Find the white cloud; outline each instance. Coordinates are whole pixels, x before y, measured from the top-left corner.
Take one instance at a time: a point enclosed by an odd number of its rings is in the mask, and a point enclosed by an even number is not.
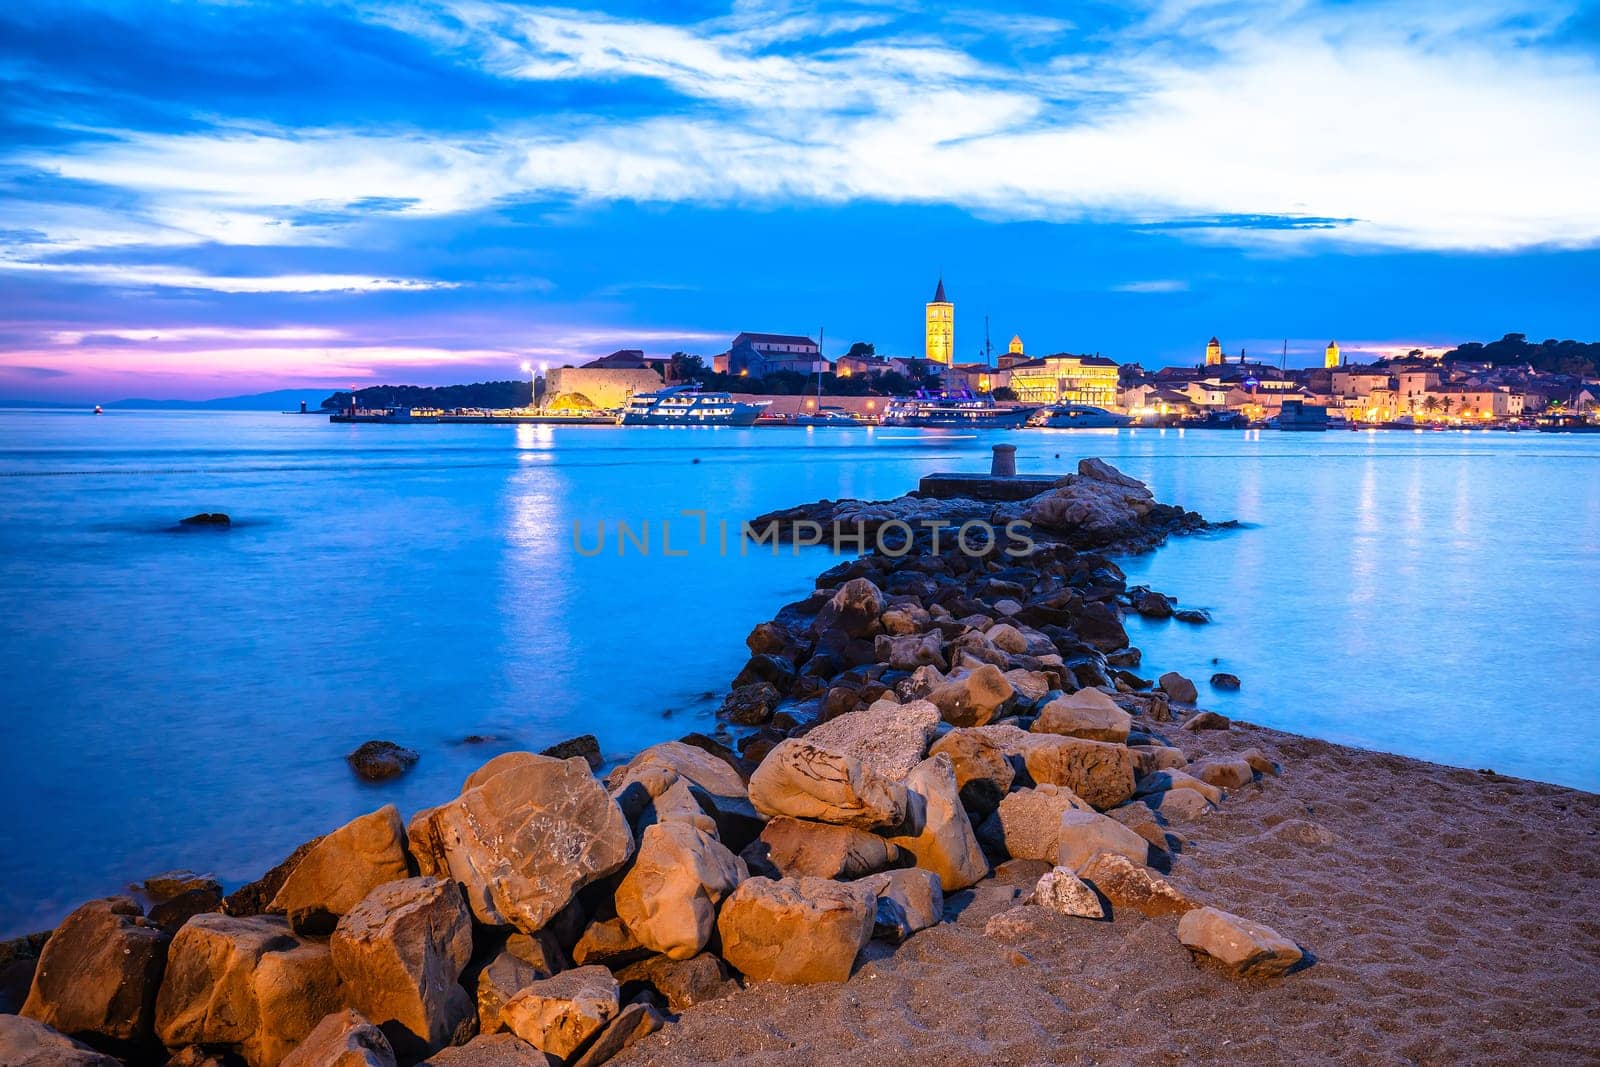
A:
[[[1157,294],[1183,292],[1189,289],[1188,281],[1180,280],[1166,279],[1158,280],[1138,281],[1116,285],[1111,287],[1114,292],[1142,294]]]
[[[45,275],[115,287],[138,288],[148,287],[202,290],[233,294],[361,292],[455,288],[455,283],[405,278],[385,278],[354,274],[288,274],[264,276],[225,276],[160,265],[98,263],[94,264],[44,262],[0,258],[0,271]]]

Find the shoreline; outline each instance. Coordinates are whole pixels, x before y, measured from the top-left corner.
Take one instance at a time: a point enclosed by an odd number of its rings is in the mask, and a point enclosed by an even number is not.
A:
[[[1042,1031],[1038,1008],[1060,1007],[1060,994],[1048,991],[1062,963],[1079,976],[1090,974],[1116,988],[1121,977],[1138,977],[1148,991],[1159,987],[1192,998],[1212,995],[1232,1005],[1237,988],[1297,988],[1310,976],[1319,976],[1330,957],[1322,936],[1339,945],[1350,933],[1335,921],[1317,922],[1320,904],[1282,882],[1287,903],[1265,890],[1272,861],[1311,858],[1318,850],[1340,852],[1357,867],[1377,855],[1353,830],[1349,814],[1371,817],[1372,805],[1358,796],[1339,796],[1326,780],[1330,774],[1384,776],[1415,791],[1441,790],[1458,810],[1485,790],[1495,789],[1520,801],[1557,803],[1573,820],[1566,833],[1600,834],[1600,796],[1560,786],[1447,767],[1236,722],[1201,732],[1184,726],[1202,719],[1193,685],[1166,675],[1158,683],[1138,676],[1140,657],[1119,622],[1124,603],[1162,596],[1142,587],[1129,588],[1109,555],[1152,551],[1171,533],[1197,529],[1200,517],[1154,503],[1145,487],[1101,464],[1076,476],[1081,493],[1053,515],[1062,539],[1008,571],[983,558],[966,573],[946,555],[912,553],[910,558],[944,563],[899,572],[921,571],[928,581],[895,581],[895,568],[867,556],[842,562],[819,576],[813,596],[782,609],[771,623],[759,624],[749,640],[753,658],[735,681],[723,715],[738,726],[684,739],[706,755],[671,766],[670,780],[645,775],[646,756],[672,746],[654,744],[606,776],[606,785],[634,825],[641,848],[645,828],[684,819],[708,826],[714,840],[720,833],[757,879],[793,876],[775,844],[769,851],[734,848],[734,837],[767,838],[759,826],[779,817],[761,805],[719,794],[708,798],[701,759],[737,772],[754,798],[751,775],[778,746],[796,743],[831,723],[845,723],[889,704],[937,706],[945,723],[926,732],[913,763],[957,734],[986,739],[1008,737],[1005,757],[1031,774],[1030,786],[1044,782],[1032,758],[1034,742],[1058,736],[1095,747],[1095,760],[1117,747],[1125,754],[1113,761],[1128,771],[1126,790],[1096,768],[1065,771],[1106,822],[1119,822],[1150,844],[1152,860],[1189,909],[1202,902],[1279,927],[1306,955],[1284,978],[1234,979],[1215,963],[1192,964],[1172,933],[1172,915],[1144,916],[1110,889],[1093,882],[1114,913],[1109,924],[1066,917],[1023,900],[1053,863],[1030,856],[1006,856],[1007,839],[996,849],[979,824],[987,812],[963,790],[956,812],[975,827],[995,869],[970,886],[948,887],[939,917],[897,949],[876,940],[864,947],[849,982],[797,986],[752,982],[684,1011],[670,1011],[665,987],[638,1003],[662,1018],[626,1040],[638,1042],[615,1062],[805,1062],[851,1049],[859,1062],[899,1062],[905,1053],[937,1050],[952,1062],[1034,1062],[1064,1054],[1089,1060],[1132,1050],[1131,1045],[1073,1047],[1061,1043],[1075,1031],[1071,1025],[1052,1035]],[[991,949],[1000,953],[1003,985],[1041,1002],[1024,1017],[993,1003],[966,1005],[953,1013],[940,983],[960,985]],[[887,978],[901,988],[900,1006],[932,998],[937,1009],[905,1033],[898,1032],[916,1013],[898,1009],[876,1015],[877,1027],[850,1023],[819,1031],[817,1018],[835,1018],[844,1004],[857,1008],[861,985]],[[429,810],[412,814],[401,853],[416,876],[455,876],[449,847]],[[264,879],[231,894],[226,913],[248,918],[267,908],[275,894],[329,835],[309,842]],[[1121,710],[1095,710],[1087,725],[1075,718],[1071,729],[1040,732],[1034,721],[1063,689],[1100,690]],[[1218,792],[1217,803],[1174,807],[1164,801],[1190,789],[1165,785],[1166,792],[1133,795],[1135,766],[1140,783],[1164,773],[1161,761],[1182,748],[1166,767],[1188,766]],[[1064,568],[1082,593],[1040,604],[1018,584],[1029,569],[1042,581],[1048,567]],[[900,498],[945,517],[1006,518],[1027,503],[1000,505],[969,501],[953,510],[936,501]],[[899,501],[832,504],[829,520],[862,518],[883,525],[911,513],[882,509]],[[1600,867],[1549,868],[1580,883],[1570,900],[1578,908],[1600,902]],[[1302,763],[1321,803],[1342,802],[1346,809],[1328,817],[1304,796],[1282,794]],[[832,730],[833,751],[843,747],[874,768],[880,740]],[[984,1039],[974,1044],[960,1022],[963,1017],[981,1032],[1005,1020],[1027,1030],[1020,1044]],[[582,966],[583,945],[599,925],[619,922],[591,909],[583,938],[561,936],[561,948]],[[1335,1054],[1338,1043],[1284,1044],[1280,1035],[1256,1053]],[[887,577],[878,601],[864,608],[847,594],[858,582]],[[984,669],[997,676],[1007,666],[1005,696],[994,700],[970,680]],[[1359,891],[1372,886],[1322,879],[1325,892],[1368,906]],[[1392,930],[1434,949],[1439,932],[1395,921]],[[589,958],[619,973],[632,961],[591,947]],[[1567,957],[1568,965],[1600,974],[1600,953]],[[1428,1044],[1380,1048],[1386,1054],[1427,1059]],[[1088,944],[1108,955],[1086,963],[1066,950]],[[1549,955],[1544,928],[1517,936]],[[1539,840],[1536,826],[1517,824],[1508,840]],[[512,766],[522,754],[508,753],[493,760],[473,777],[486,776],[496,764]],[[210,906],[168,919],[171,934]],[[1578,1008],[1565,1007],[1554,1025],[1563,1035]],[[1212,854],[1243,860],[1233,869],[1211,866]],[[790,519],[819,515],[814,505],[778,514]],[[1576,930],[1593,944],[1596,926],[1577,918]],[[1551,1049],[1582,1049],[1558,1034]],[[1245,1054],[1251,1045],[1230,1040],[1229,1055]],[[1238,770],[1244,745],[1259,756]],[[1028,643],[1026,648],[1000,636],[1001,627]],[[804,632],[817,635],[814,647],[801,651]],[[325,936],[328,930],[298,928],[297,935]],[[483,1037],[464,1048],[486,1055]],[[950,577],[933,599],[934,576]],[[1157,1044],[1144,1051],[1172,1055],[1174,1049]],[[1016,796],[1015,790],[1008,775],[1000,794]],[[1044,975],[1031,991],[1023,975]],[[694,786],[677,797],[672,781]],[[635,934],[624,921],[619,929],[624,941]],[[1058,957],[1041,950],[1053,944],[1063,949]],[[720,746],[726,739],[738,747],[738,755]],[[444,1059],[440,1063],[474,1063],[479,1059]],[[1247,1025],[1251,1017],[1226,1020],[1230,1025]],[[14,954],[0,964],[15,966],[22,958]],[[631,787],[648,794],[625,800]],[[1407,865],[1426,856],[1405,853]],[[1185,1056],[1209,1058],[1185,1046]],[[1036,695],[1025,688],[1048,685]],[[129,1062],[160,1062],[136,1056]],[[475,918],[485,920],[474,900]]]

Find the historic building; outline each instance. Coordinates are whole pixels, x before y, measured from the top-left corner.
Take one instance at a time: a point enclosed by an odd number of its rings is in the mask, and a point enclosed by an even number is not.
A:
[[[953,303],[948,302],[941,275],[933,300],[925,305],[925,359],[948,366],[953,360]]]
[[[1075,403],[1103,407],[1115,407],[1119,392],[1119,366],[1112,360],[1097,356],[1081,356],[1062,353],[1024,361],[1010,365],[1010,385],[1021,402],[1046,404]]]
[[[1008,354],[1015,355],[1020,355],[1024,354],[1024,347],[1023,342],[1019,335],[1014,335],[1009,344],[1008,349]]]
[[[1324,368],[1329,369],[1339,367],[1341,363],[1340,349],[1336,341],[1330,341],[1325,350],[1325,359]]]
[[[1211,366],[1221,365],[1224,361],[1222,349],[1218,338],[1213,336],[1207,344],[1205,351],[1205,366]]]
[[[742,332],[734,338],[729,350],[714,357],[714,370],[751,377],[761,377],[777,371],[791,371],[808,374],[831,369],[821,355],[818,342],[805,336]]]

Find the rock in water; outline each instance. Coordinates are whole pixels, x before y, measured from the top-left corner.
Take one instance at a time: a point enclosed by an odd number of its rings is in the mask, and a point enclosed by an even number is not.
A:
[[[120,1062],[62,1034],[41,1022],[17,1015],[0,1014],[0,1063],[12,1067],[120,1067]]]
[[[222,1046],[241,1055],[253,1067],[270,1067],[281,1062],[329,1014],[342,1008],[340,980],[327,944],[297,937],[282,918],[271,916],[238,917],[211,913],[190,919],[175,936],[157,1004],[156,1027],[159,1038],[169,1049],[190,1045]]]
[[[352,909],[373,889],[382,884],[406,878],[409,872],[404,829],[396,806],[390,805],[358,818],[320,839],[295,867],[269,905],[269,911],[287,913],[291,926],[301,933],[330,934],[339,918]]]
[[[157,995],[167,958],[169,935],[147,922],[139,905],[129,897],[113,897],[89,902],[76,909],[58,926],[43,947],[22,1014],[74,1038],[91,1037],[126,1043],[136,1043],[150,1034]]]
[[[197,513],[180,520],[180,525],[189,526],[201,526],[226,527],[231,525],[231,517],[225,513]]]
[[[1218,672],[1211,676],[1210,683],[1213,688],[1221,690],[1239,690],[1242,683],[1238,676],[1230,673]]]
[[[902,704],[882,698],[866,709],[845,714],[815,727],[804,736],[809,744],[858,759],[864,767],[895,781],[903,781],[924,758],[928,745],[940,723],[940,711],[929,701],[915,700]]]
[[[1212,957],[1236,974],[1243,976],[1275,977],[1282,974],[1300,961],[1304,955],[1296,945],[1270,928],[1211,907],[1202,907],[1185,914],[1178,924],[1178,938],[1191,951]]]
[[[619,986],[609,970],[601,966],[584,966],[527,986],[507,1003],[503,1012],[504,1026],[541,1051],[565,1060],[583,1048],[619,1011]]]
[[[944,888],[954,891],[970,886],[988,875],[989,865],[975,837],[971,823],[962,805],[953,764],[948,755],[938,754],[922,762],[906,780],[907,787],[925,800],[924,825],[919,834],[894,838],[894,842],[915,856],[917,866],[936,872]]]
[[[735,687],[724,700],[720,710],[721,716],[738,725],[759,725],[770,719],[780,700],[780,694],[774,686],[763,680]]]
[[[418,752],[388,741],[371,739],[346,756],[347,761],[358,776],[367,781],[381,781],[398,777],[410,769],[420,758]]]
[[[1161,675],[1158,680],[1158,686],[1172,700],[1182,704],[1194,704],[1198,698],[1198,690],[1192,681],[1175,671],[1170,671]]]
[[[633,853],[633,836],[624,815],[581,758],[561,760],[521,752],[514,761],[502,755],[468,779],[467,787],[457,799],[417,815],[407,833],[420,867],[462,882],[473,914],[486,925],[512,926],[534,934],[567,905],[579,888],[622,869]]]
[[[615,896],[616,913],[643,946],[677,960],[692,958],[704,948],[713,932],[717,906],[749,874],[745,865],[710,834],[684,821],[652,824],[642,834],[634,864],[618,887]]]
[[[877,897],[872,889],[859,883],[847,883],[811,878],[773,880],[756,876],[744,882],[724,904],[718,922],[725,960],[752,980],[796,984],[847,980],[857,954],[869,942],[875,921]]]
[[[417,877],[380,885],[339,921],[329,945],[350,1006],[377,1021],[399,1058],[416,1060],[453,1042],[473,1018],[473,1004],[458,979],[472,955],[472,925],[458,885],[434,877]]]
[[[909,803],[904,786],[864,767],[859,760],[793,738],[779,742],[762,762],[750,779],[749,796],[756,809],[769,817],[783,815],[869,830],[898,828],[906,821]]]
[[[395,1054],[383,1032],[358,1012],[347,1009],[325,1016],[298,1047],[282,1060],[281,1067],[396,1067]]]
[[[1041,877],[1035,887],[1032,899],[1033,903],[1065,915],[1095,919],[1103,919],[1105,915],[1104,907],[1098,895],[1071,870],[1058,865]]]

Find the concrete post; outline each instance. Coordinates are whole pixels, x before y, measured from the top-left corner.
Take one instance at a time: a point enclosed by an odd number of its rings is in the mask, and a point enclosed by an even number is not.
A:
[[[1008,477],[1016,475],[1016,464],[1015,460],[1016,446],[1008,444],[993,445],[993,456],[991,470],[991,477]]]

